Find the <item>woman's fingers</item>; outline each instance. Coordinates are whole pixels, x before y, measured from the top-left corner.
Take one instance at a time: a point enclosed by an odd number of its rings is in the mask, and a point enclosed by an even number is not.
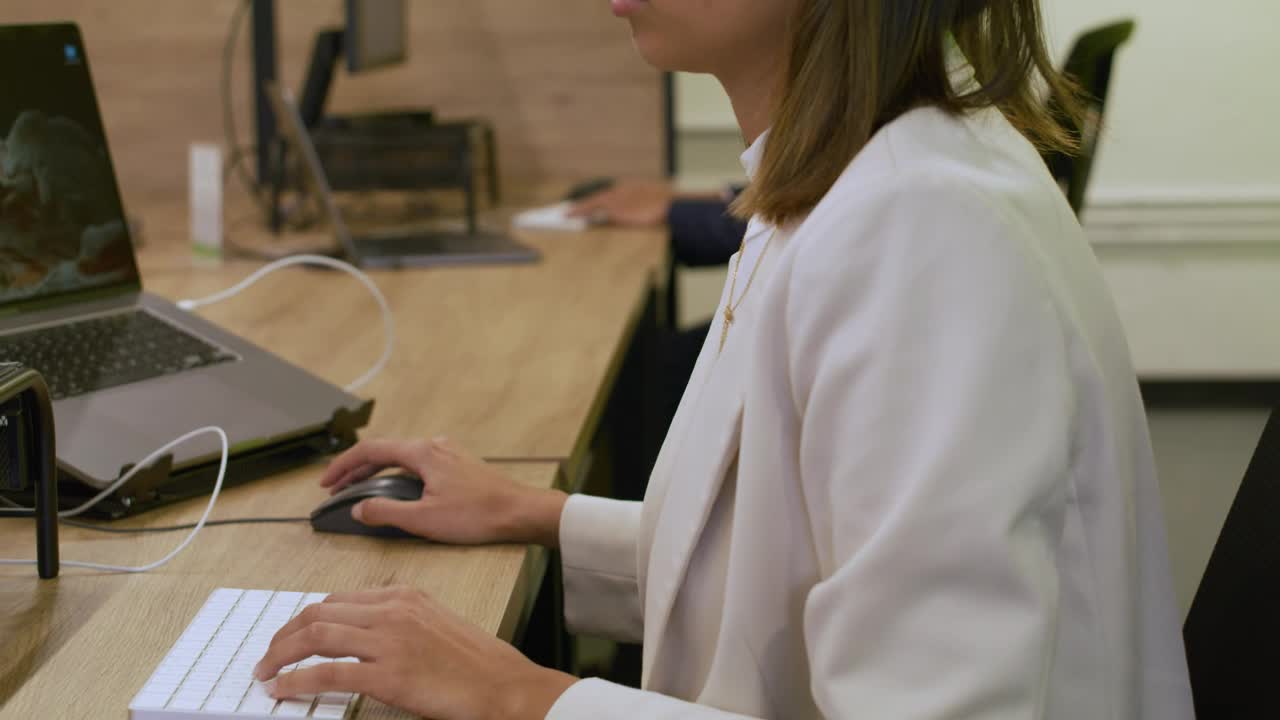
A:
[[[613,206],[617,199],[617,194],[615,190],[605,190],[578,202],[569,209],[568,216],[575,218],[581,217],[588,218],[596,215],[601,212],[606,212]]]
[[[387,468],[372,464],[363,464],[335,479],[326,476],[322,478],[321,485],[328,488],[331,495],[336,494],[350,485],[367,479]]]
[[[430,524],[425,501],[405,501],[388,498],[372,498],[359,503],[352,508],[352,517],[362,524],[372,527],[384,527],[391,526],[421,537],[427,537],[430,531]]]
[[[335,662],[321,664],[277,676],[267,691],[274,697],[280,699],[297,697],[307,695],[317,695],[328,692],[357,693],[376,697],[381,695],[379,684],[379,671],[374,664],[350,662]]]
[[[420,443],[412,441],[371,440],[361,442],[334,459],[326,469],[320,483],[323,487],[331,487],[351,474],[366,466],[382,469],[389,467],[402,467],[413,470],[421,450]]]
[[[372,627],[378,618],[378,613],[371,605],[333,602],[334,603],[318,603],[307,606],[296,616],[278,630],[271,641],[275,643],[301,630],[305,627],[317,623],[328,623],[366,629]]]
[[[358,591],[331,593],[322,604],[352,604],[375,605],[396,601],[407,602],[420,602],[426,598],[425,594],[415,589],[403,586],[394,586],[377,589]]]
[[[254,676],[261,681],[278,675],[281,668],[312,656],[336,658],[343,657],[354,657],[364,660],[371,660],[376,657],[381,644],[377,635],[370,630],[339,624],[319,622],[310,624],[285,637],[274,640],[255,669]]]

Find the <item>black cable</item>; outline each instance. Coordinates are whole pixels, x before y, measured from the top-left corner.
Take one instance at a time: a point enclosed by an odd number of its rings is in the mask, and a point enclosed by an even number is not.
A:
[[[59,519],[60,524],[79,528],[115,534],[152,533],[174,532],[193,529],[197,523],[179,525],[142,528],[121,528],[67,519]],[[283,524],[309,522],[310,518],[302,517],[263,517],[261,518],[247,518],[216,520],[207,521],[204,527],[209,527],[240,524]],[[30,518],[35,514],[31,509],[20,507],[8,499],[0,498],[8,507],[0,507],[0,517]]]
[[[240,144],[239,132],[235,117],[232,86],[235,54],[245,22],[245,16],[252,7],[254,0],[242,0],[233,14],[223,49],[221,86],[221,94],[226,155],[223,171],[224,186],[231,175],[236,175],[249,196],[261,213],[264,222],[272,213],[271,202],[260,189],[257,182],[246,167],[246,160],[253,159],[257,148],[256,144]],[[290,229],[299,230],[309,229],[315,222],[315,217],[309,217],[303,208],[285,207],[282,211],[284,222]]]
[[[251,144],[238,148],[232,149],[228,155],[224,165],[222,179],[224,188],[233,175],[239,175],[235,171],[242,166],[243,160],[247,157],[253,157],[253,154],[256,150],[256,145]]]
[[[255,181],[249,174],[242,161],[244,156],[238,137],[239,133],[236,125],[232,97],[232,77],[235,52],[244,23],[245,17],[252,6],[252,0],[242,0],[233,14],[223,52],[221,91],[225,140],[228,152],[226,173],[236,172],[250,196],[265,214],[269,211]]]
[[[106,533],[123,534],[162,533],[190,530],[196,527],[196,523],[177,525],[140,528],[123,528],[111,527],[99,524],[68,520],[60,520],[60,524]],[[304,517],[264,517],[262,518],[247,518],[216,520],[207,521],[203,527],[211,527],[244,524],[288,524],[310,522],[310,518]]]

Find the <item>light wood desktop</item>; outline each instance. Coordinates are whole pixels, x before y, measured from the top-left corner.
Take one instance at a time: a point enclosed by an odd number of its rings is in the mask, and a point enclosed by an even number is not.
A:
[[[518,238],[543,253],[541,261],[533,265],[456,267],[416,271],[378,271],[369,273],[392,305],[398,341],[389,368],[360,393],[377,401],[367,436],[428,437],[445,434],[485,458],[564,460],[573,456],[604,398],[602,392],[616,370],[642,308],[642,303],[667,256],[665,231],[600,230],[581,233],[526,233]],[[241,295],[198,311],[204,316],[339,386],[357,378],[376,361],[383,348],[384,329],[374,300],[359,282],[335,271],[292,268],[275,273]],[[141,258],[145,289],[173,299],[202,297],[232,285],[260,266],[260,262],[234,261],[207,270],[193,266],[189,249],[166,240],[187,237],[185,208],[167,206],[145,218],[148,245]],[[252,223],[241,223],[228,232],[241,243],[260,242],[264,233]]]
[[[521,482],[549,488],[586,448],[667,249],[663,232],[593,232],[521,236],[545,256],[539,265],[374,273],[395,314],[398,342],[392,364],[360,394],[378,399],[372,422],[363,437],[449,435],[483,456],[498,459]],[[209,527],[172,563],[151,574],[130,577],[67,568],[56,581],[37,581],[34,567],[0,569],[0,718],[125,718],[127,704],[215,586],[330,591],[406,584],[426,589],[462,615],[507,639],[521,623],[547,563],[544,551],[520,547],[452,548],[416,542],[314,534],[308,524]],[[361,285],[332,271],[286,270],[237,298],[204,311],[205,316],[338,384],[360,375],[379,355],[383,331],[376,306]],[[226,287],[259,265],[236,260],[215,268],[195,268],[185,247],[185,209],[163,205],[143,213],[148,243],[142,254],[144,284],[169,298],[196,297]],[[322,467],[317,465],[224,491],[213,517],[304,516],[326,496],[315,484]],[[62,558],[137,565],[159,558],[183,535],[118,536],[64,527],[61,546]],[[0,520],[0,556],[34,557],[34,530],[30,520]],[[195,521],[205,502],[199,498],[123,523],[161,525]],[[360,718],[401,717],[375,703],[366,703]],[[242,241],[261,232],[250,223],[231,230]]]

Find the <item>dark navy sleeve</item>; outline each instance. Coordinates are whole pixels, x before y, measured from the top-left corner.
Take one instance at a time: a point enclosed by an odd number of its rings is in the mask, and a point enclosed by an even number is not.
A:
[[[729,215],[729,203],[719,200],[678,200],[672,203],[668,216],[674,257],[678,263],[693,267],[725,264],[739,248],[746,229],[746,222]]]

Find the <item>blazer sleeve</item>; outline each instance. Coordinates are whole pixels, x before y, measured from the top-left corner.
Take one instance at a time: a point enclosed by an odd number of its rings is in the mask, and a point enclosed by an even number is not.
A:
[[[642,720],[755,720],[749,717],[679,700],[657,693],[633,689],[595,678],[578,681],[558,699],[546,716],[546,720],[599,720],[603,718],[621,718]]]
[[[559,538],[563,576],[565,620],[570,630],[609,638],[624,642],[639,642],[643,635],[642,609],[637,578],[638,560],[637,546],[642,505],[638,502],[613,500],[583,495],[572,495],[562,511]]]
[[[826,718],[851,718],[873,707],[875,716],[899,720],[1028,719],[1041,717],[1055,647],[1060,579],[1053,554],[1064,528],[1076,410],[1066,329],[1033,249],[1018,237],[1029,230],[1007,224],[999,206],[959,183],[919,177],[860,207],[866,215],[813,231],[814,246],[797,248],[784,307],[770,320],[788,335],[786,365],[770,374],[787,378],[799,427],[796,454],[822,579],[803,603],[804,633],[815,702]]]

